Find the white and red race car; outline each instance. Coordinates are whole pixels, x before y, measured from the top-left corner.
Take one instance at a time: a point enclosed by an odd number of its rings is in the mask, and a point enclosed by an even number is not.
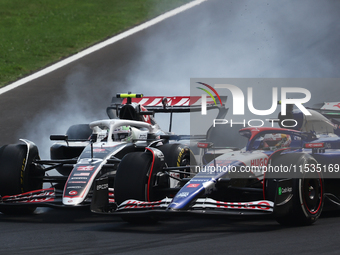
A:
[[[166,112],[170,113],[187,112],[200,108],[200,97],[145,97],[141,94],[129,94],[118,94],[113,100],[111,106],[106,109],[110,119],[96,121],[89,124],[83,124],[71,126],[65,135],[51,135],[50,139],[58,141],[51,148],[51,160],[40,160],[37,146],[32,142],[24,139],[18,144],[5,145],[0,148],[0,212],[8,214],[31,213],[38,207],[46,206],[57,207],[69,207],[90,206],[92,199],[95,179],[107,178],[107,184],[95,187],[95,189],[109,189],[109,202],[114,204],[115,200],[114,191],[114,183],[117,169],[123,157],[129,153],[142,153],[146,150],[152,151],[156,148],[163,153],[165,161],[169,167],[175,167],[189,165],[190,158],[195,159],[188,145],[178,142],[182,137],[173,135],[160,129],[153,116],[155,112]],[[51,170],[57,170],[61,175],[51,176],[46,174]],[[169,185],[175,186],[177,182],[175,176]],[[44,188],[48,183],[52,184],[48,188]],[[180,173],[168,173],[174,176]],[[215,108],[212,104],[207,107]]]

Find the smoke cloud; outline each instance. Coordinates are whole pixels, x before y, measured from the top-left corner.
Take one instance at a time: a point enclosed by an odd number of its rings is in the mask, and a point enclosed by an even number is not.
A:
[[[190,78],[317,78],[338,76],[340,48],[339,19],[340,2],[334,1],[304,0],[300,1],[219,1],[211,0],[199,6],[156,25],[141,33],[129,49],[137,54],[118,69],[113,65],[97,63],[102,72],[95,72],[85,63],[78,66],[66,79],[64,86],[67,94],[25,126],[26,136],[38,144],[43,157],[50,157],[44,152],[49,151],[50,144],[45,143],[50,134],[64,134],[70,125],[106,118],[105,109],[109,104],[112,96],[117,92],[133,91],[149,95],[173,96],[190,94]],[[322,101],[337,100],[335,94],[337,83],[325,89],[322,84],[314,84],[310,88],[313,97],[310,103],[318,103]],[[173,132],[181,134],[189,130],[190,116],[180,114],[174,117]],[[260,105],[264,95],[254,91],[254,96],[259,98],[255,106],[259,109],[268,109],[267,105]],[[163,129],[167,130],[168,117],[162,114],[157,118]],[[259,91],[266,91],[267,85],[255,84]]]

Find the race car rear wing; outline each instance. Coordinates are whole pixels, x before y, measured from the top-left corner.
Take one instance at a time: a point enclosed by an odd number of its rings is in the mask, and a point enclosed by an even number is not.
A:
[[[228,112],[228,108],[225,108],[226,96],[219,97],[218,100],[214,97],[207,97],[203,103],[201,96],[173,96],[169,97],[155,96],[143,97],[143,94],[134,94],[130,93],[119,93],[114,97],[112,99],[111,104],[107,109],[107,113],[110,119],[115,119],[119,118],[122,119],[139,120],[145,121],[153,125],[157,124],[152,117],[156,113],[170,113],[170,117],[169,132],[171,132],[172,122],[172,117],[173,113],[179,113],[198,112],[202,110],[202,103],[206,104],[206,110],[218,109],[218,113],[217,118],[223,119]]]
[[[169,97],[155,96],[145,97],[141,94],[117,94],[117,96],[112,98],[111,105],[107,109],[107,113],[110,118],[118,118],[120,109],[127,104],[136,103],[146,109],[146,111],[140,111],[139,115],[154,115],[154,113],[173,113],[190,112],[194,112],[201,111],[201,107],[202,101],[200,96],[173,96]],[[207,97],[207,110],[225,108],[225,103],[222,105],[217,105],[215,100],[210,97]],[[227,98],[225,95],[221,97],[222,102],[226,102]]]
[[[310,109],[315,110],[319,112],[323,115],[328,118],[340,118],[340,102],[324,102],[324,103],[313,105],[315,106],[311,107],[306,109]]]

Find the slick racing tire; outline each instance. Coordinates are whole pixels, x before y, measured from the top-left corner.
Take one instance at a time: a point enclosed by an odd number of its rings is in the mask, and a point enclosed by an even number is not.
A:
[[[38,190],[42,188],[42,181],[34,178],[34,177],[43,173],[38,170],[40,169],[35,168],[31,165],[32,160],[39,159],[37,147],[34,147],[30,152],[31,156],[27,160],[27,146],[19,144],[13,144],[9,145],[6,145],[0,148],[0,196],[21,194],[22,193],[35,190]],[[7,214],[28,214],[33,213],[37,206],[0,206],[0,212]],[[29,160],[30,162],[25,162]]]
[[[176,167],[192,165],[196,165],[196,161],[194,155],[188,146],[180,144],[166,144],[159,147],[157,147],[164,155],[165,161],[168,167]],[[181,179],[184,178],[193,177],[194,173],[189,169],[187,170],[183,170],[180,172],[188,172],[188,174],[176,174],[175,178],[176,177]],[[171,183],[171,188],[175,187],[178,183],[178,181],[172,180]]]
[[[88,124],[78,124],[70,126],[66,133],[66,134],[68,137],[68,139],[74,139],[85,140],[89,138],[90,137],[92,133],[92,129],[90,128]]]
[[[119,165],[116,175],[114,186],[115,200],[118,205],[127,200],[132,199],[140,201],[156,201],[163,198],[158,196],[154,189],[154,185],[156,178],[157,173],[161,169],[151,169],[152,165],[152,157],[151,153],[147,152],[133,152],[125,155]],[[158,218],[153,216],[122,216],[122,220],[132,223],[156,223],[158,220]]]
[[[83,151],[85,147],[86,146],[71,146],[68,144],[62,144],[56,143],[52,145],[50,149],[50,153],[51,159],[57,159],[55,160],[64,159],[70,159],[78,157]],[[67,134],[69,140],[86,140],[90,137],[92,133],[92,129],[90,128],[88,124],[78,124],[70,126],[66,133],[66,136]],[[71,166],[60,166],[56,167],[56,169],[61,175],[68,176],[72,170],[74,168]]]
[[[303,153],[288,153],[280,156],[272,161],[271,166],[296,166],[296,169],[300,169],[301,166],[302,171],[298,171],[293,177],[292,182],[292,199],[291,203],[292,205],[288,211],[284,215],[280,214],[276,215],[276,219],[281,225],[292,226],[304,226],[313,224],[321,215],[324,203],[324,182],[321,173],[314,172],[303,170],[302,166],[317,164],[317,162],[311,155]],[[266,199],[274,201],[275,199],[275,194],[279,195],[278,193],[277,180],[275,176],[266,174],[265,183],[266,181]]]

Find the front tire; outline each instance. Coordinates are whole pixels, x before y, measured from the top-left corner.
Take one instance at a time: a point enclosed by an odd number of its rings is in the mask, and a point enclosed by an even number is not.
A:
[[[304,170],[302,173],[298,173],[292,181],[293,190],[292,205],[289,211],[284,215],[276,216],[276,220],[282,225],[293,226],[304,226],[313,224],[320,216],[322,212],[324,201],[324,182],[321,173],[313,172],[308,172]],[[293,154],[289,154],[281,155],[272,162],[271,166],[285,166],[296,165],[296,169],[303,169],[306,164],[310,165],[317,164],[317,162],[311,155],[302,153],[295,153]],[[266,179],[267,187],[266,197],[274,201],[275,198],[276,186],[274,179]]]
[[[33,147],[30,151],[30,156],[28,160],[27,155],[27,146],[20,144],[12,144],[1,147],[0,152],[0,196],[15,195],[30,191],[37,190],[42,188],[42,181],[35,178],[40,174],[39,171],[34,171],[38,169],[36,169],[31,165],[32,161],[39,158],[37,147]],[[1,206],[0,209],[1,212],[7,214],[28,214],[33,213],[37,206]]]
[[[119,165],[116,175],[114,187],[115,196],[115,200],[118,205],[127,200],[132,199],[140,201],[156,201],[162,198],[158,196],[154,186],[156,180],[156,176],[160,169],[152,169],[152,156],[150,152],[133,152],[125,155]],[[132,216],[124,216],[121,218],[125,221],[132,223],[155,223],[159,220],[157,217],[149,216],[136,217]]]

